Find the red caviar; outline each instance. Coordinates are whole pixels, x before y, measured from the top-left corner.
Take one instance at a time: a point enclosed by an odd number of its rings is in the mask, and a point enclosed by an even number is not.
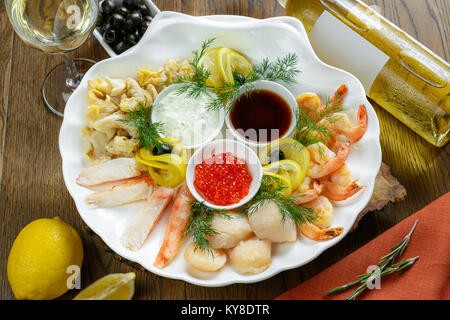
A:
[[[205,160],[200,164],[195,167],[194,180],[194,186],[201,196],[210,202],[216,205],[226,206],[237,203],[248,194],[252,180],[249,170],[245,161],[228,152],[217,154]]]

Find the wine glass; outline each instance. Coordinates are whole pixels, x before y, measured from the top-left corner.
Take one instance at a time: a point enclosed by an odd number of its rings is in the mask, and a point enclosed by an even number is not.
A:
[[[84,74],[96,61],[82,58],[72,60],[67,53],[81,46],[88,38],[95,27],[98,13],[98,0],[5,0],[6,10],[14,29],[23,41],[35,48],[47,53],[56,54],[62,54],[64,62],[57,65],[49,71],[44,80],[42,87],[43,100],[48,108],[57,115],[63,116],[65,104],[70,95],[79,84]]]

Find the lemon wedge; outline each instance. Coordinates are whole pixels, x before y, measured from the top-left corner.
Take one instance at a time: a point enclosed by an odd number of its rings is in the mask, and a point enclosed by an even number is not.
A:
[[[308,170],[310,161],[310,156],[307,148],[300,143],[296,140],[292,138],[281,138],[270,143],[260,152],[259,157],[262,164],[264,166],[269,164],[272,153],[280,150],[284,153],[285,159],[292,160],[296,162],[301,168],[301,172],[300,183],[302,182]]]
[[[278,179],[283,187],[284,187],[281,191],[281,196],[283,197],[287,197],[292,193],[292,189],[293,190],[290,182],[289,179],[284,176],[268,171],[263,171],[263,175],[266,176],[272,177]]]
[[[251,63],[241,54],[235,51],[234,51],[227,54],[227,71],[228,75],[231,75],[231,78],[234,83],[233,71],[234,72],[239,73],[246,77],[250,74],[253,70]]]
[[[225,81],[229,83],[233,83],[233,77],[232,72],[229,72],[230,68],[229,67],[228,61],[228,57],[230,53],[234,52],[234,50],[226,47],[222,47],[217,53],[217,58],[219,69],[224,80]]]
[[[282,176],[289,180],[292,190],[296,190],[300,185],[303,179],[304,175],[302,174],[302,170],[298,163],[292,160],[282,160],[277,162],[272,163],[263,167],[263,172],[269,172],[277,174]]]
[[[135,290],[135,278],[136,276],[134,272],[129,273],[122,273],[110,274],[103,277],[96,281],[86,288],[81,291],[77,296],[75,296],[74,300],[131,300],[134,294]]]
[[[225,47],[220,49],[217,53],[217,57],[220,71],[225,81],[229,83],[234,83],[234,79],[233,72],[239,73],[246,77],[253,71],[251,63],[240,53],[230,48]]]
[[[209,48],[200,59],[198,65],[203,67],[208,71],[210,75],[206,81],[206,85],[213,87],[219,87],[223,85],[224,80],[218,62],[218,52],[222,49],[221,47]]]

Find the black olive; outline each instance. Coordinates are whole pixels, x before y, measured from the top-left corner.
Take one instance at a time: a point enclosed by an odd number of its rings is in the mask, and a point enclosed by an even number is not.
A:
[[[280,150],[276,150],[271,153],[269,160],[269,164],[272,163],[279,161],[286,159],[285,158],[284,152]]]
[[[123,3],[123,4],[127,9],[131,10],[135,10],[139,8],[140,0],[124,0]]]
[[[117,13],[118,13],[125,17],[129,14],[130,11],[124,6],[122,6],[117,9]]]
[[[109,19],[105,19],[105,20],[102,26],[102,29],[106,31],[108,29],[112,28],[112,26],[109,21]]]
[[[165,144],[161,144],[161,148],[159,149],[156,147],[155,146],[152,150],[152,154],[155,155],[160,155],[165,154],[173,152],[172,151],[171,147]]]
[[[116,9],[116,5],[114,1],[112,0],[105,0],[101,2],[101,12],[106,15],[111,15]]]
[[[104,22],[104,19],[103,14],[102,16],[101,14],[97,16],[96,25],[97,27],[101,27],[102,26]]]
[[[241,75],[243,74],[237,72],[233,72],[233,77],[235,81],[239,84],[244,84],[246,79],[245,79],[244,75]]]
[[[150,21],[150,23],[153,19],[153,17],[149,15],[145,15],[143,19],[145,20],[143,21]]]
[[[130,45],[135,45],[139,40],[139,34],[137,30],[133,33],[129,33],[126,35],[126,39],[127,41]]]
[[[113,27],[118,29],[119,28],[122,26],[125,21],[125,17],[118,13],[113,13],[108,19],[108,23]]]
[[[116,30],[112,28],[107,28],[109,29],[106,29],[103,35],[104,38],[106,43],[111,44],[113,44],[118,39]]]
[[[148,27],[151,23],[150,21],[144,20],[141,24],[139,30],[141,37],[144,34]]]
[[[120,54],[126,50],[130,48],[130,46],[126,41],[122,40],[121,40],[113,47],[114,51],[118,54]]]
[[[128,30],[132,30],[133,31],[137,29],[143,21],[142,15],[139,12],[135,11],[128,14],[125,20],[125,26]]]
[[[146,4],[142,3],[140,4],[139,4],[138,8],[141,14],[144,16],[150,15],[150,10],[147,6]]]

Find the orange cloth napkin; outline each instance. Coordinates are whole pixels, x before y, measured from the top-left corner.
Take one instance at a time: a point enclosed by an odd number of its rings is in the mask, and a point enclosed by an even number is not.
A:
[[[418,218],[418,224],[411,237],[410,243],[401,257],[397,258],[396,262],[409,258],[420,256],[413,266],[400,275],[394,273],[381,279],[381,289],[366,290],[357,299],[372,299],[399,300],[403,299],[414,300],[422,299],[433,300],[441,299],[450,300],[450,294],[450,191],[443,196],[404,220],[340,261],[317,275],[283,294],[276,299],[288,300],[311,299],[345,299],[355,290],[357,285],[339,294],[326,296],[325,292],[336,287],[355,280],[358,275],[366,273],[366,268],[370,265],[378,265],[380,258],[389,252],[391,248],[402,240],[412,228],[414,221]]]

